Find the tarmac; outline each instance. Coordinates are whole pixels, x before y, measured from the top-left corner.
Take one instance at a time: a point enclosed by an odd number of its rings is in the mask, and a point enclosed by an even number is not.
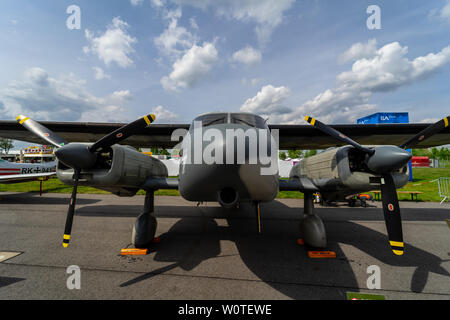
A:
[[[298,300],[321,299],[346,300],[348,292],[382,295],[387,299],[450,299],[450,229],[445,219],[450,219],[450,203],[401,202],[405,248],[404,256],[395,256],[389,248],[380,202],[371,203],[372,207],[316,207],[316,212],[324,221],[328,237],[328,250],[336,252],[336,258],[309,259],[307,248],[296,243],[299,236],[298,225],[303,209],[303,200],[281,199],[261,205],[262,223],[262,235],[256,235],[256,220],[252,206],[244,204],[238,209],[223,209],[216,203],[199,204],[188,202],[179,197],[155,196],[155,214],[158,220],[157,234],[161,243],[151,245],[149,253],[143,256],[120,256],[120,249],[130,247],[132,227],[143,206],[144,197],[121,198],[111,195],[79,194],[70,246],[63,249],[62,240],[69,196],[62,194],[7,193],[0,193],[0,300],[29,299],[92,299],[237,300]],[[374,265],[379,267],[380,289],[369,289],[371,270]],[[78,266],[80,289],[69,289],[73,279],[70,266]]]

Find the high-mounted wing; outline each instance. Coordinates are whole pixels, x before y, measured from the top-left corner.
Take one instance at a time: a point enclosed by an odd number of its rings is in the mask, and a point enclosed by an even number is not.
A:
[[[374,124],[358,125],[335,125],[329,126],[362,145],[399,145],[412,138],[422,131],[428,128],[430,124]],[[277,129],[279,133],[279,149],[322,149],[346,144],[319,130],[309,125],[268,125],[271,130]],[[69,142],[96,142],[106,135],[124,126],[124,124],[118,123],[41,122],[39,123]],[[122,143],[137,147],[153,147],[172,148],[180,141],[171,141],[171,134],[178,129],[189,129],[189,124],[153,124],[151,126],[137,130],[132,136],[122,141]],[[24,127],[14,121],[0,121],[0,137],[39,143],[45,143],[41,138],[30,135]],[[417,143],[416,148],[422,148],[450,144],[450,125],[428,139]]]

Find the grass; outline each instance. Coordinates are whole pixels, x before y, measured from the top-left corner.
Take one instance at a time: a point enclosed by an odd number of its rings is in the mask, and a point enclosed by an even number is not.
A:
[[[450,177],[450,168],[413,168],[413,181],[408,183],[406,186],[398,191],[419,191],[424,193],[418,196],[418,201],[426,201],[439,202],[442,200],[439,196],[438,182],[430,182],[441,177]],[[411,198],[409,194],[399,194],[398,196],[399,200],[403,201],[407,200],[411,201]]]
[[[427,183],[431,181],[443,177],[450,177],[450,168],[413,168],[413,174],[414,180],[398,191],[419,191],[424,193],[418,196],[418,201],[426,201],[441,202],[438,191],[438,182]],[[14,184],[0,184],[0,192],[39,192],[39,182],[37,181]],[[66,193],[70,194],[72,191],[72,187],[62,184],[56,177],[43,182],[43,193]],[[278,194],[277,198],[284,198],[303,199],[303,195],[301,192],[291,191],[283,191]],[[81,194],[109,194],[108,192],[96,189],[91,187],[79,186],[77,191]],[[177,190],[158,190],[154,195],[177,196],[181,196]],[[398,196],[400,201],[411,201],[411,198],[409,194],[399,194]],[[141,189],[138,194],[143,195],[146,193]]]

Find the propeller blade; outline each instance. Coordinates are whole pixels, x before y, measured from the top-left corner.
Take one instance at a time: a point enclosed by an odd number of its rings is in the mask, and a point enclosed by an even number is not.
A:
[[[406,142],[399,146],[400,148],[404,149],[408,149],[414,147],[419,143],[432,136],[440,131],[446,127],[449,127],[450,117],[449,115],[441,120],[432,125],[431,125]]]
[[[68,247],[70,241],[71,233],[76,202],[78,184],[81,171],[80,169],[75,169],[74,174],[74,181],[75,181],[69,205],[66,221],[64,234],[63,239],[63,247]]]
[[[23,115],[19,115],[16,119],[21,125],[34,134],[42,139],[58,148],[67,144],[67,142],[62,138],[45,127],[37,122]]]
[[[382,202],[384,216],[389,240],[390,245],[395,255],[403,255],[404,251],[404,247],[401,216],[399,204],[395,184],[392,176],[390,173],[382,176],[381,186]]]
[[[92,145],[89,149],[90,152],[97,152],[103,149],[105,149],[115,144],[116,144],[134,134],[136,130],[138,130],[146,127],[155,121],[155,115],[151,114],[143,117],[122,127],[107,135]]]
[[[339,140],[349,144],[362,151],[372,156],[376,152],[372,149],[370,149],[362,146],[358,143],[343,134],[331,127],[319,121],[314,118],[307,116],[306,115],[305,120],[305,121],[327,134]]]

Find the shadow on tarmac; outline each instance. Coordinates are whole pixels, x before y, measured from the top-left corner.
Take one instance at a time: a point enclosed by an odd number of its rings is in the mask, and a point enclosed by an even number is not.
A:
[[[190,271],[208,259],[225,257],[221,255],[220,240],[233,241],[245,266],[260,279],[278,291],[294,299],[323,299],[326,291],[326,299],[346,299],[346,291],[360,291],[353,268],[357,268],[358,262],[347,259],[338,243],[344,243],[355,247],[383,263],[391,266],[416,268],[411,280],[410,291],[419,293],[424,290],[430,272],[446,276],[450,275],[441,265],[444,261],[438,257],[411,245],[405,243],[405,255],[399,257],[394,255],[389,247],[386,235],[341,218],[338,222],[324,218],[324,223],[328,233],[328,249],[336,252],[337,259],[309,259],[306,250],[295,242],[298,236],[298,225],[301,209],[288,207],[277,201],[262,206],[263,217],[262,221],[263,235],[257,235],[255,221],[252,208],[248,205],[238,210],[229,210],[218,207],[186,207],[172,206],[156,207],[156,217],[177,217],[182,218],[167,233],[160,235],[161,243],[152,247],[150,251],[155,252],[154,261],[172,262],[172,264],[137,277],[120,285],[126,287],[151,278],[179,267],[186,271]],[[362,212],[358,211],[359,220],[383,220],[381,209],[375,209],[372,213],[360,218]],[[427,214],[424,220],[429,221],[433,220],[442,221],[442,213]],[[407,214],[406,219],[417,220],[416,214],[423,216],[423,209],[418,209],[417,213]],[[229,226],[218,226],[214,218],[225,218]],[[331,217],[328,209],[320,209],[318,215]],[[367,266],[359,264],[365,274]],[[279,219],[277,213],[283,212],[283,217]],[[233,265],[223,267],[232,269]],[[90,215],[85,210],[84,215]]]
[[[48,197],[50,196],[41,197],[38,192],[26,192],[22,193],[0,193],[0,204],[28,204],[51,205],[57,205],[59,204],[68,205],[70,198],[70,194],[66,195],[63,197]],[[93,199],[77,198],[77,205],[88,205],[97,203],[102,200],[97,199]]]

